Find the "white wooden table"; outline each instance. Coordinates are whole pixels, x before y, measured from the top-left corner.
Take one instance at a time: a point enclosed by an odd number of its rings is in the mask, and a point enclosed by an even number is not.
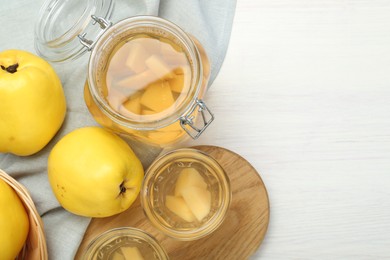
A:
[[[390,259],[390,0],[238,0],[235,20],[229,49],[221,71],[206,97],[207,104],[215,114],[216,120],[197,142],[189,142],[185,145],[199,144],[218,145],[236,152],[246,158],[259,172],[268,189],[271,208],[270,226],[264,242],[252,259],[272,259]],[[11,44],[6,35],[1,35],[1,49],[18,48],[33,50],[33,46],[23,42],[33,42],[33,30],[27,30],[24,39],[14,39],[18,44]],[[16,31],[34,27],[27,20],[16,21],[11,21]],[[6,0],[0,0],[1,5],[6,4]],[[14,3],[16,12],[18,4]]]
[[[390,259],[390,0],[238,0],[231,41],[224,64],[206,99],[216,116],[216,121],[197,143],[219,145],[243,155],[259,172],[268,189],[271,209],[270,225],[265,240],[253,259]]]

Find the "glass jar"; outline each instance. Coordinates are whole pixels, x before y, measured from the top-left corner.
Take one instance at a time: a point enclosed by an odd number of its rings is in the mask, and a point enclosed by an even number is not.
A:
[[[99,259],[139,259],[162,260],[168,260],[169,258],[165,250],[154,237],[139,229],[127,227],[122,227],[109,230],[103,233],[90,242],[86,250],[82,256],[82,260]]]
[[[195,240],[207,236],[216,230],[223,222],[229,209],[231,198],[231,191],[229,178],[218,162],[208,155],[198,150],[189,148],[182,148],[167,153],[156,160],[148,169],[141,187],[140,196],[141,204],[146,216],[152,224],[160,231],[173,238],[180,240]]]
[[[48,61],[61,62],[76,59],[87,51],[91,51],[88,66],[88,73],[84,91],[85,102],[91,114],[99,124],[116,132],[146,143],[165,147],[178,142],[188,136],[197,139],[215,118],[202,99],[205,94],[210,73],[210,65],[205,50],[199,42],[176,25],[162,18],[151,16],[136,16],[125,19],[113,24],[109,21],[113,8],[113,0],[64,1],[48,0],[40,11],[40,19],[36,28],[36,48],[38,53]],[[174,50],[184,58],[180,60],[184,65],[178,69],[166,51]],[[127,56],[121,59],[123,63],[116,63],[115,55],[121,57],[119,53],[126,44]],[[141,38],[160,43],[159,47],[138,42]],[[117,71],[110,73],[115,65],[117,65]],[[141,78],[144,82],[139,84]],[[136,110],[132,110],[135,104]],[[155,52],[158,47],[159,53]]]

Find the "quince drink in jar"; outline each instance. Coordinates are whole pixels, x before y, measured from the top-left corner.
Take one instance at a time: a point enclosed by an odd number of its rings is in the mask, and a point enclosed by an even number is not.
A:
[[[146,216],[153,225],[160,231],[173,238],[181,240],[195,240],[206,236],[212,233],[223,223],[230,205],[231,197],[231,191],[229,178],[220,164],[212,157],[198,150],[189,148],[183,148],[171,151],[157,158],[148,169],[145,175],[141,189],[140,196],[141,204]]]
[[[175,143],[189,135],[196,139],[212,120],[213,116],[201,100],[205,93],[210,72],[207,56],[203,48],[199,42],[185,33],[175,25],[162,19],[154,17],[133,17],[119,23],[119,29],[109,32],[105,40],[103,35],[97,46],[93,49],[90,62],[89,76],[85,89],[85,98],[88,108],[98,123],[117,132],[128,135],[143,142],[164,146]],[[201,111],[203,120],[198,128],[194,120]]]

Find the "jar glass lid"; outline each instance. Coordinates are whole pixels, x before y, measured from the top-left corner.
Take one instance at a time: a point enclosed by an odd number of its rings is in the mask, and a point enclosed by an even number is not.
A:
[[[39,19],[35,27],[35,47],[38,54],[45,59],[52,62],[62,62],[76,59],[82,55],[88,49],[80,42],[79,35],[85,35],[85,37],[94,41],[100,36],[102,29],[98,26],[94,26],[95,21],[93,20],[92,15],[106,19],[110,19],[114,5],[114,0],[87,0],[83,1],[75,0],[47,0],[43,5],[39,13]]]

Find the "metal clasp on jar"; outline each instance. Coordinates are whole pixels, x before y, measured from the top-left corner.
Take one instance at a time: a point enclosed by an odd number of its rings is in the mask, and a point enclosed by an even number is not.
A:
[[[192,108],[187,115],[180,117],[180,122],[181,126],[187,133],[189,135],[194,139],[197,139],[205,130],[211,123],[214,119],[214,115],[213,114],[207,107],[205,103],[201,100],[197,99],[194,106]],[[203,122],[200,122],[200,126],[196,126],[195,120],[197,115],[193,113],[197,110],[197,112],[201,114],[201,117]]]
[[[91,15],[93,25],[98,24],[100,25],[100,27],[102,30],[99,34],[97,38],[95,40],[91,40],[86,38],[86,33],[81,34],[81,36],[79,33],[78,37],[82,45],[86,47],[88,51],[92,50],[95,44],[97,39],[109,28],[112,26],[112,22],[101,17],[98,17],[94,15]]]

